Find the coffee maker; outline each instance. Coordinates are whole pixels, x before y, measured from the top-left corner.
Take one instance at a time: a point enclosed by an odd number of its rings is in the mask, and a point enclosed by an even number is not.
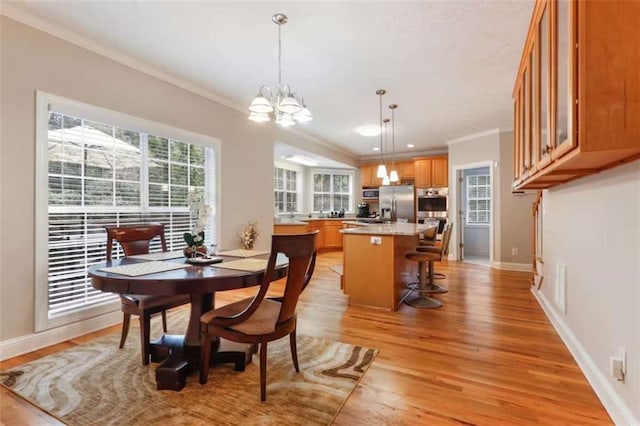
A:
[[[360,203],[357,205],[358,211],[356,217],[361,218],[366,218],[370,216],[369,204],[365,203]]]

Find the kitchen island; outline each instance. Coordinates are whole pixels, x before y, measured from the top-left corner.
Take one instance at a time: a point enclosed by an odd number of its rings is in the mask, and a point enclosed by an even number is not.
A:
[[[342,229],[343,239],[343,273],[344,293],[349,296],[349,304],[373,307],[396,311],[407,291],[406,284],[417,281],[418,263],[404,259],[404,254],[409,251],[413,251],[418,244],[420,234],[432,226],[410,223],[393,223],[389,224],[373,224],[356,228]]]

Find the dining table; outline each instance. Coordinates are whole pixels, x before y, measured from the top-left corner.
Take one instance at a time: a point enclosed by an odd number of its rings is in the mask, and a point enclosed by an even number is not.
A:
[[[200,316],[214,308],[215,293],[219,291],[235,290],[258,285],[264,280],[265,270],[249,270],[227,269],[223,267],[225,262],[238,261],[238,257],[221,256],[222,264],[190,264],[184,257],[164,260],[166,266],[174,269],[134,276],[113,272],[118,267],[137,264],[141,267],[152,266],[139,264],[149,261],[134,257],[125,257],[97,264],[91,267],[88,272],[93,287],[99,290],[120,294],[149,295],[164,296],[189,294],[191,299],[188,325],[184,335],[170,335],[166,334],[151,342],[151,362],[161,362],[155,372],[157,388],[179,391],[186,385],[186,379],[189,374],[199,369],[200,355]],[[233,363],[236,371],[244,371],[246,365],[250,363],[257,348],[250,345],[215,339],[212,343],[211,363]],[[278,257],[273,281],[287,276],[286,256],[283,260]],[[265,264],[269,254],[261,254],[250,259],[263,259]]]

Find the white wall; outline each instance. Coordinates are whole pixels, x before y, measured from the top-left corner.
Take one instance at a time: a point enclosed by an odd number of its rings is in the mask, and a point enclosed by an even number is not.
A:
[[[563,338],[577,342],[572,352],[617,424],[640,424],[640,160],[629,164],[544,191],[543,198],[543,243],[544,277],[542,292],[548,308],[566,334]],[[619,382],[609,376],[609,357],[616,354],[621,346],[627,350],[628,372],[625,382]],[[566,315],[555,303],[556,268],[558,264],[566,265]],[[635,421],[631,420],[629,413],[625,416],[625,409],[634,413]]]
[[[299,147],[334,160],[357,167],[357,160],[331,150],[317,141],[289,131],[281,130],[272,125],[259,125],[248,120],[244,114],[206,98],[50,35],[3,16],[0,25],[1,74],[0,195],[2,206],[0,221],[0,256],[3,267],[0,271],[0,342],[32,333],[34,329],[34,265],[31,260],[33,241],[42,244],[43,237],[34,235],[35,119],[35,92],[39,90],[219,139],[222,145],[220,218],[222,226],[218,247],[233,247],[238,245],[239,232],[244,224],[256,217],[262,232],[256,248],[269,248],[273,219],[273,143],[280,142]]]

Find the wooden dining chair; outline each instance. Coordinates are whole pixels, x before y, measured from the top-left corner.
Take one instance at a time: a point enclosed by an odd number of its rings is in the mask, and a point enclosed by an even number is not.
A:
[[[140,329],[142,364],[147,366],[150,356],[150,321],[151,315],[160,312],[162,317],[163,329],[167,333],[166,310],[185,304],[190,303],[190,295],[163,296],[126,294],[121,296],[121,309],[123,313],[123,321],[119,348],[123,348],[129,329],[131,315],[139,315]],[[107,236],[106,260],[110,261],[112,257],[113,241],[119,242],[126,256],[145,254],[149,253],[149,244],[154,238],[159,237],[161,243],[162,251],[167,252],[167,246],[164,231],[164,224],[150,224],[148,225],[120,226],[106,226]]]
[[[305,234],[273,235],[270,255],[263,280],[255,296],[222,307],[206,313],[200,319],[201,331],[200,384],[207,384],[213,336],[236,342],[260,345],[260,382],[261,402],[266,400],[267,343],[289,335],[292,359],[296,372],[299,372],[296,343],[296,306],[300,295],[309,283],[315,267],[316,253],[315,244],[318,231]],[[288,257],[288,272],[284,292],[281,297],[273,298],[265,297],[271,283],[275,277],[276,258],[280,252]]]

